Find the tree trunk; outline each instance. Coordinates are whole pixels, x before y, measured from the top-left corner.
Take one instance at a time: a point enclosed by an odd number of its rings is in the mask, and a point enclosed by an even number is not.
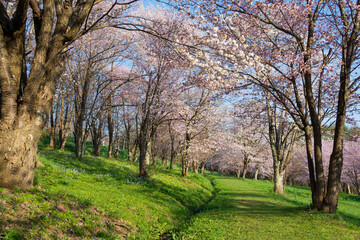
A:
[[[151,155],[152,144],[152,140],[148,140],[150,141],[147,141],[146,152],[145,159],[145,163],[147,166],[150,165]]]
[[[258,176],[259,168],[257,167],[254,175],[254,179],[257,180]]]
[[[95,156],[100,156],[102,144],[103,131],[102,126],[103,128],[103,123],[101,118],[97,120],[99,121],[99,123],[92,126],[92,138],[93,148],[93,152]]]
[[[174,168],[175,158],[175,152],[172,148],[171,150],[170,157],[170,169],[173,169]]]
[[[55,147],[55,134],[56,124],[54,120],[54,115],[53,110],[52,108],[50,115],[50,141],[49,148],[50,148],[54,149]]]
[[[64,129],[66,130],[60,129],[59,132],[59,147],[61,151],[64,151],[65,150],[65,146],[69,135],[70,129],[70,128],[68,129]]]
[[[199,164],[194,162],[193,167],[194,165],[194,171],[197,175],[198,174]]]
[[[236,174],[237,178],[240,178],[241,173],[241,169],[240,166],[239,166],[236,171]]]
[[[307,157],[308,167],[309,171],[309,175],[310,185],[312,193],[312,205],[315,206],[316,186],[315,172],[312,153],[311,133],[311,132],[309,124],[308,126],[307,124],[304,128],[305,141]]]
[[[2,140],[0,144],[0,156],[3,158],[0,162],[0,186],[7,187],[16,187],[22,189],[27,189],[33,186],[34,170],[36,166],[38,142],[41,134],[41,127],[32,122],[20,121],[22,126],[17,126],[14,130],[13,126],[7,126],[2,124],[0,132],[1,138]]]
[[[182,175],[183,177],[187,177],[188,175],[188,173],[189,165],[187,160],[183,160],[185,159],[183,157],[182,166]]]
[[[162,159],[162,165],[163,167],[167,167],[167,161],[166,157]]]
[[[65,149],[65,147],[70,131],[74,116],[75,111],[73,106],[71,107],[69,103],[68,103],[65,108],[64,116],[59,115],[59,147],[63,152]],[[63,101],[62,100],[61,105],[63,105]],[[60,111],[60,115],[61,113],[63,111]],[[62,107],[64,106],[59,106]]]
[[[140,150],[140,154],[139,171],[139,176],[142,177],[149,178],[149,176],[146,170],[146,166],[149,164],[146,164],[147,147],[148,145],[145,136],[143,136],[140,132],[139,146]]]
[[[201,170],[201,174],[204,175],[205,163],[203,162],[200,166]]]
[[[285,171],[281,171],[283,172],[277,170],[276,172],[275,170],[274,181],[274,192],[277,193],[284,193],[284,177]]]
[[[157,165],[157,161],[155,157],[153,159],[152,166],[156,167]]]
[[[332,153],[330,157],[329,171],[328,178],[327,191],[323,210],[327,212],[336,212],[338,202],[338,198],[340,189],[342,168],[343,164],[343,150],[344,130],[346,115],[347,102],[349,95],[350,68],[343,65],[342,70],[340,76],[340,88],[338,100],[337,115],[335,129]]]
[[[247,156],[245,156],[244,159],[244,164],[242,178],[245,179],[247,171],[249,164],[250,161],[249,160]]]
[[[111,111],[109,108],[108,113],[108,118],[107,116],[108,124],[108,154],[108,158],[111,158],[113,153],[113,143],[114,127],[114,121],[112,120]]]

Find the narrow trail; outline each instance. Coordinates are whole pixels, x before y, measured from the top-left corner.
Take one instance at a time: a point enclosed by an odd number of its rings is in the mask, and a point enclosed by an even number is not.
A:
[[[172,229],[166,232],[159,236],[159,239],[164,239],[173,240],[178,239],[179,234],[183,231],[195,216],[203,211],[204,208],[216,197],[218,192],[219,192],[219,189],[217,189],[212,178],[207,178],[209,179],[214,190],[213,189],[212,194],[208,200],[200,206],[199,207],[192,210],[191,214],[189,214],[184,222],[180,224],[177,228]]]
[[[354,215],[350,212],[347,213],[339,211],[339,215],[331,215],[309,210],[310,191],[306,188],[288,187],[287,194],[281,195],[272,192],[272,183],[267,181],[241,180],[231,177],[211,177],[211,182],[215,190],[211,198],[199,208],[194,210],[184,223],[177,228],[170,231],[162,235],[162,239],[202,239],[207,240],[212,239],[216,240],[227,239],[231,240],[236,239],[272,239],[276,240],[283,239],[355,239],[360,239],[360,216]],[[349,221],[358,221],[357,227],[346,224],[342,218],[346,218]],[[347,203],[345,201],[340,204],[340,208],[345,208]],[[349,202],[349,207],[356,203],[360,208],[360,203]]]

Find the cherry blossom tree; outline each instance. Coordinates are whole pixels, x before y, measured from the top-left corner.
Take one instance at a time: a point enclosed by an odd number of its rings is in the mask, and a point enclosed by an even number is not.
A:
[[[232,79],[243,80],[259,85],[273,95],[278,102],[282,104],[305,135],[310,183],[312,191],[313,204],[317,209],[332,212],[336,211],[341,174],[344,127],[349,97],[358,90],[358,77],[351,77],[351,73],[358,67],[356,43],[359,31],[357,2],[351,1],[317,1],[305,2],[293,1],[285,2],[261,1],[249,1],[245,0],[236,2],[232,1],[182,1],[178,6],[180,10],[193,9],[187,12],[199,21],[200,27],[206,34],[209,51],[202,51],[195,56],[188,56],[200,66],[207,69],[208,82],[222,86],[230,83]],[[327,117],[336,108],[336,123],[333,148],[329,168],[329,177],[326,185],[322,149],[322,132],[323,120]],[[336,72],[336,65],[340,66],[340,71]]]
[[[21,0],[7,4],[0,2],[0,17],[1,21],[0,36],[0,48],[1,54],[0,65],[1,69],[0,82],[1,141],[0,148],[0,185],[4,187],[18,187],[26,190],[33,185],[34,171],[36,164],[37,145],[41,134],[41,130],[50,113],[60,70],[57,66],[62,62],[61,52],[82,35],[92,30],[95,25],[99,23],[116,7],[120,7],[119,12],[137,1],[116,1],[107,8],[97,9],[96,5],[103,1],[87,0],[83,1],[53,0],[46,1],[36,0]],[[96,11],[97,15],[90,21],[88,17],[90,13]]]

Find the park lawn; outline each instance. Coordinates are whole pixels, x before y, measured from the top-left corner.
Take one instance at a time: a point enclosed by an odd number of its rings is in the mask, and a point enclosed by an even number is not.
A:
[[[138,164],[126,161],[86,155],[83,159],[76,158],[72,152],[62,152],[45,148],[40,151],[38,155],[40,162],[44,165],[36,170],[35,187],[29,191],[0,189],[0,238],[7,239],[159,239],[161,235],[181,224],[212,196],[213,187],[208,179],[200,175],[190,174],[190,178],[182,178],[180,171],[166,169],[162,167],[149,168],[150,179],[139,179],[138,174]]]
[[[258,181],[246,179],[240,180],[233,177],[224,177],[218,176],[211,178],[217,190],[217,195],[207,205],[203,207],[200,213],[196,215],[187,223],[173,232],[173,236],[178,239],[291,239],[360,239],[360,196],[341,194],[339,205],[339,209],[337,214],[326,214],[308,209],[311,197],[309,188],[293,187],[287,186],[285,194],[281,195],[272,192],[273,183],[266,181]]]

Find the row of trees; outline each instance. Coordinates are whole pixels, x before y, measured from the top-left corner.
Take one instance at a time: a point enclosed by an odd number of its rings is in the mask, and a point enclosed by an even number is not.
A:
[[[135,1],[114,1],[22,0],[0,3],[1,30],[0,35],[0,94],[1,103],[0,114],[0,186],[26,188],[32,187],[38,141],[42,128],[50,115],[52,147],[58,134],[58,147],[63,149],[70,132],[75,136],[75,152],[78,157],[83,156],[87,139],[91,136],[95,155],[100,153],[102,141],[106,136],[109,146],[108,157],[115,156],[120,145],[129,152],[129,160],[136,161],[139,157],[139,172],[141,177],[149,177],[146,168],[151,159],[162,158],[164,166],[169,159],[171,168],[177,157],[181,160],[183,176],[187,176],[190,166],[196,171],[207,162],[209,168],[235,169],[236,174],[244,178],[252,168],[256,176],[271,171],[275,192],[283,193],[286,174],[301,169],[308,173],[312,194],[312,203],[317,209],[332,212],[336,211],[342,176],[346,111],[357,107],[358,76],[356,72],[359,27],[358,2],[349,1],[292,1],[288,2],[260,1],[167,1],[180,11],[142,7]],[[335,119],[334,133],[331,138],[323,134],[327,125]],[[332,140],[328,166],[324,141]],[[299,156],[306,156],[307,166],[301,168],[304,157]],[[305,148],[305,154],[298,149]],[[353,175],[357,177],[357,169]]]

